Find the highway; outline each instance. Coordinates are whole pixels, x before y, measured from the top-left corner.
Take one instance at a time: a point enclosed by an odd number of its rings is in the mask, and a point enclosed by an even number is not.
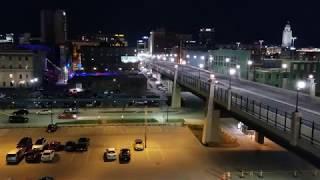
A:
[[[284,89],[270,86],[250,81],[237,79],[238,78],[232,78],[232,92],[236,93],[243,96],[255,101],[258,103],[262,103],[278,109],[285,112],[290,113],[295,111],[296,97],[296,92],[294,91]],[[299,110],[302,114],[303,119],[310,121],[314,121],[320,124],[320,98],[315,97],[311,97],[308,95],[300,93],[299,100]],[[206,82],[209,80],[210,75],[212,72],[194,67],[186,65],[179,65],[179,73],[186,74],[190,75],[191,74],[198,78],[200,77],[201,81]],[[221,74],[214,73],[217,81],[220,82],[216,85],[228,88],[229,84],[229,77]],[[166,62],[156,62],[163,67],[165,67],[169,70],[174,72],[174,64]]]

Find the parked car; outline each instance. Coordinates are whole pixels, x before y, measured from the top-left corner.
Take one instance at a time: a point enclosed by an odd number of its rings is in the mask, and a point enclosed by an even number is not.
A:
[[[26,152],[27,151],[30,149],[32,149],[32,138],[30,137],[23,137],[22,140],[21,138],[19,142],[18,142],[16,147],[19,148],[26,148]]]
[[[38,150],[43,151],[44,148],[47,144],[48,143],[46,139],[44,138],[39,138],[34,144],[32,147],[32,149],[40,149]]]
[[[127,163],[131,160],[130,149],[124,148],[125,149],[121,149],[119,155],[119,162],[122,163]]]
[[[142,140],[140,139],[136,139],[134,145],[134,150],[139,151],[143,151],[144,149],[144,144]]]
[[[9,121],[7,122],[12,123],[27,123],[29,120],[29,118],[21,116],[15,115],[13,116],[9,116]]]
[[[25,109],[22,109],[15,111],[11,114],[16,115],[28,115],[29,113],[29,111]]]
[[[64,146],[60,143],[62,142],[56,141],[52,141],[48,143],[44,149],[47,150],[49,150],[60,151],[64,149]]]
[[[34,150],[29,150],[25,155],[25,160],[27,163],[31,163],[40,162],[41,156],[41,151],[37,149],[32,149]]]
[[[64,151],[71,152],[75,151],[75,149],[77,144],[73,141],[68,141],[65,145],[64,149],[66,150]]]
[[[61,119],[77,119],[77,115],[76,114],[68,113],[63,113],[59,115],[58,118]]]
[[[116,156],[117,156],[115,149],[116,148],[107,148],[104,153],[103,157],[105,162],[107,161],[111,161],[116,160]]]
[[[6,158],[7,165],[8,164],[18,164],[23,158],[25,153],[25,149],[23,148],[16,148],[18,149],[11,150],[11,151],[7,153]]]
[[[47,126],[47,130],[45,130],[49,133],[57,131],[58,127],[57,124],[50,124]]]
[[[36,114],[41,115],[47,115],[52,114],[52,111],[47,109],[42,109],[44,110],[37,111]]]
[[[90,145],[90,140],[89,138],[81,137],[81,139],[80,137],[76,146],[76,150],[79,151],[87,151],[88,149],[89,143]]]
[[[52,162],[55,156],[55,151],[53,150],[44,150],[43,154],[42,152],[41,161],[44,162]]]

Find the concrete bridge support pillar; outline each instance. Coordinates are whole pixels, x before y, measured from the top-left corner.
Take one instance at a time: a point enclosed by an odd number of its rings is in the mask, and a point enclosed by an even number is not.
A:
[[[206,145],[210,143],[218,144],[221,143],[222,139],[221,137],[220,120],[220,111],[215,109],[214,108],[214,86],[213,81],[210,86],[210,93],[208,101],[208,105],[206,118],[204,122],[203,132],[202,137],[202,142],[205,146]]]
[[[175,70],[173,86],[171,106],[173,108],[180,108],[181,106],[181,89],[180,85],[177,84],[178,76],[178,66],[175,66]]]
[[[292,146],[296,146],[298,141],[300,131],[301,117],[301,113],[299,112],[293,112],[292,116],[291,125],[291,136],[290,143]]]
[[[228,99],[227,97],[227,110],[230,111],[231,109],[231,103],[232,99],[231,94],[231,88],[228,88],[227,93],[228,97],[227,95]]]
[[[260,144],[264,144],[264,134],[260,132],[256,131],[255,132],[255,141]]]

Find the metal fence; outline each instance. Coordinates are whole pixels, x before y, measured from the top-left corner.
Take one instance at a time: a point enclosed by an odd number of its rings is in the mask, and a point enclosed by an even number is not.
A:
[[[231,95],[231,105],[232,109],[237,109],[242,111],[262,122],[276,129],[286,133],[291,131],[292,112],[288,112],[272,106],[260,102],[255,100],[248,97],[242,96],[236,93],[232,92]],[[184,85],[186,85],[195,89],[200,92],[207,94],[209,93],[210,85],[208,82],[201,80],[201,74],[196,72],[189,68],[190,69],[185,69],[179,70],[178,77],[178,82]],[[320,146],[320,124],[303,118],[302,117],[299,126],[299,138],[305,139],[312,144]],[[228,91],[226,88],[215,86],[214,96],[216,101],[222,104],[226,105],[228,101]],[[174,77],[174,69],[171,67],[162,67],[155,65],[154,67],[158,72],[163,73],[168,76]]]

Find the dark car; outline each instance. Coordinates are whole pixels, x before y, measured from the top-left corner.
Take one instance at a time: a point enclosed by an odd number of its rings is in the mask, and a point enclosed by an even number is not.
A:
[[[9,116],[9,123],[27,123],[29,119],[29,118],[21,116],[20,116],[14,115],[16,116]]]
[[[25,161],[28,163],[33,163],[40,162],[41,158],[41,151],[37,149],[32,150],[28,151],[25,155]]]
[[[29,113],[29,111],[25,109],[21,109],[12,113],[14,115],[28,115]]]
[[[56,141],[52,141],[46,145],[44,149],[47,150],[49,150],[60,151],[64,149],[64,146],[60,143],[62,142]]]
[[[39,178],[39,180],[54,180],[54,178],[49,176],[46,176]]]
[[[121,149],[119,155],[119,162],[122,163],[127,163],[131,160],[130,149]]]
[[[90,139],[88,138],[81,137],[81,139],[80,137],[76,146],[76,150],[79,151],[87,151],[88,149],[88,147],[90,143]]]
[[[58,127],[57,124],[49,124],[47,128],[47,132],[49,133],[57,131]]]
[[[73,141],[68,141],[65,145],[64,149],[66,150],[64,151],[71,152],[75,151],[76,147],[77,144]]]
[[[27,150],[31,149],[33,144],[32,143],[32,138],[30,137],[24,137],[18,142],[17,147],[18,148],[26,148]]]

